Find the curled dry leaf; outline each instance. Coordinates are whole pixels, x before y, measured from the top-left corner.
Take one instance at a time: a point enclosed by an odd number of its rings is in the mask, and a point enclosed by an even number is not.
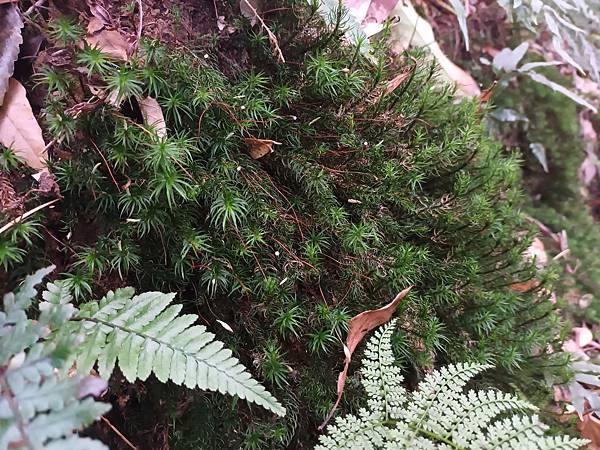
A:
[[[254,159],[258,159],[264,156],[273,151],[273,145],[281,145],[281,143],[279,142],[267,139],[260,139],[252,137],[247,138],[243,138],[244,142],[249,146],[249,150],[250,156]]]
[[[585,415],[578,423],[577,427],[580,432],[582,437],[591,441],[586,447],[587,448],[593,450],[600,450],[600,419],[596,417],[594,413],[590,413]]]
[[[412,285],[399,293],[390,303],[383,307],[375,310],[368,310],[363,312],[352,318],[349,322],[349,328],[344,350],[345,355],[344,368],[338,377],[337,386],[337,400],[324,421],[319,427],[321,431],[327,424],[333,415],[341,399],[343,392],[352,355],[354,351],[366,334],[375,328],[389,321],[400,302],[411,291]]]
[[[436,41],[431,25],[417,13],[413,5],[406,1],[400,1],[391,12],[390,16],[398,17],[399,21],[391,29],[391,42],[395,51],[399,53],[409,46],[427,48],[442,69],[441,76],[451,83],[456,84],[459,94],[470,97],[479,95],[480,91],[479,87],[473,78],[465,71],[456,65],[445,55]]]
[[[151,97],[147,97],[139,101],[139,106],[145,122],[146,124],[152,126],[158,137],[164,138],[167,134],[167,128],[162,110],[157,100]]]
[[[411,72],[410,71],[406,71],[401,73],[388,82],[386,86],[385,93],[389,94],[396,90],[409,76]]]
[[[57,184],[55,175],[45,168],[39,172],[33,175],[33,177],[38,183],[38,187],[37,191],[43,194],[48,195],[53,195],[57,197],[61,198],[59,185]]]
[[[543,243],[540,239],[536,237],[528,248],[523,255],[524,259],[529,262],[534,261],[538,269],[543,269],[548,263],[548,256],[545,250],[545,247]]]
[[[0,109],[0,143],[5,146],[10,148],[24,161],[32,168],[41,170],[46,167],[45,143],[42,135],[42,131],[34,115],[26,95],[25,89],[16,79],[10,78],[9,87],[5,96],[4,102]]]
[[[590,344],[593,340],[593,334],[591,330],[585,326],[580,327],[574,327],[572,330],[574,340],[579,347],[584,347]]]
[[[92,47],[96,46],[104,53],[116,59],[127,61],[129,60],[128,50],[129,46],[124,36],[119,31],[106,28],[106,27],[102,21],[96,17],[94,17],[88,22],[86,41]]]
[[[19,47],[23,42],[21,31],[23,24],[15,3],[3,4],[1,3],[8,3],[0,0],[0,107],[3,103],[3,99],[9,86],[9,80],[13,73],[14,69],[14,65],[19,53]]]

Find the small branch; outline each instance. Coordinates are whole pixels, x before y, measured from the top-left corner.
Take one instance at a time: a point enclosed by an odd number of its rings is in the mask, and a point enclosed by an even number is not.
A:
[[[119,191],[121,191],[121,188],[117,182],[108,163],[108,162],[94,141],[90,140],[94,148],[100,156],[104,162],[105,165],[108,171],[112,181]]]
[[[136,48],[139,48],[139,44],[141,39],[142,34],[143,22],[143,5],[141,0],[137,0],[139,19],[139,21],[137,29],[137,33]]]
[[[267,34],[271,44],[272,50],[280,63],[285,63],[285,60],[281,50],[278,44],[277,38],[267,26],[254,7],[250,3],[248,0],[242,0],[243,3],[249,8],[261,25]]]
[[[138,450],[137,447],[132,444],[115,426],[107,419],[103,416],[101,416],[101,420],[108,425],[109,428],[123,440],[128,446],[134,450]]]
[[[34,4],[27,9],[23,14],[23,16],[28,16],[34,12],[34,10],[35,10],[43,5],[46,1],[47,0],[37,0]]]
[[[35,213],[42,209],[47,207],[59,201],[61,199],[55,199],[50,201],[36,207],[31,210],[26,212],[20,216],[13,219],[0,228],[0,234],[8,230],[18,223]]]

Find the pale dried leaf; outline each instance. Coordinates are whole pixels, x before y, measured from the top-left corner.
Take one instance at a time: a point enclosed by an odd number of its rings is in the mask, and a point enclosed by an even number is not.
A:
[[[285,63],[285,59],[281,50],[279,46],[277,38],[267,26],[264,21],[258,13],[255,4],[257,3],[256,0],[240,0],[240,8],[245,8],[246,12],[244,15],[251,18],[251,22],[259,23],[267,35],[271,46],[272,51],[275,56],[280,63]]]
[[[573,335],[573,339],[579,347],[584,347],[590,344],[593,340],[593,334],[591,330],[585,326],[580,327],[574,327],[572,330]]]
[[[14,69],[14,63],[18,57],[19,51],[19,47],[23,42],[21,31],[23,23],[17,9],[16,4],[6,4],[0,7],[0,106],[2,106],[4,97],[9,85],[9,80],[13,73]],[[0,0],[0,4],[7,3]]]
[[[389,321],[395,311],[401,300],[405,298],[412,288],[412,285],[402,291],[389,303],[383,307],[375,310],[368,310],[363,312],[352,318],[349,322],[349,326],[347,338],[344,346],[345,362],[344,368],[338,376],[337,387],[337,400],[323,423],[319,427],[322,431],[333,415],[342,397],[348,370],[352,355],[358,345],[362,340],[366,334],[375,328]]]
[[[581,165],[579,169],[579,177],[584,186],[589,186],[594,179],[598,175],[599,162],[597,157],[592,147],[587,149],[587,155]]]
[[[457,86],[458,94],[465,96],[477,96],[481,93],[479,87],[474,79],[465,71],[456,65],[445,55],[436,41],[431,25],[417,13],[412,4],[402,1],[397,4],[395,8],[391,11],[390,15],[398,18],[398,22],[391,27],[391,33],[390,40],[395,51],[399,53],[410,46],[417,47],[427,48],[438,63],[442,70],[441,75],[446,81]]]
[[[258,159],[272,152],[273,150],[273,145],[281,145],[281,143],[279,142],[267,139],[260,139],[252,137],[247,138],[243,138],[244,142],[249,146],[249,150],[250,156],[254,159]]]
[[[261,11],[261,0],[240,0],[239,5],[241,14],[249,20],[252,26],[256,25],[258,22],[255,12]],[[251,9],[253,7],[254,11]]]
[[[232,333],[234,332],[230,325],[225,322],[218,319],[215,320],[223,327],[223,328]]]
[[[128,51],[129,46],[124,36],[119,31],[106,28],[100,19],[94,17],[88,22],[86,41],[90,46],[99,48],[105,54],[119,60],[127,61],[129,60]]]
[[[29,166],[35,169],[43,169],[46,165],[45,143],[42,135],[42,131],[32,111],[31,107],[27,98],[25,89],[16,79],[10,78],[9,87],[4,100],[4,104],[0,108],[0,143],[7,147],[12,148],[16,155],[26,162]]]
[[[167,129],[163,113],[158,101],[151,97],[147,97],[139,101],[139,106],[145,122],[146,124],[151,126],[155,130],[157,135],[162,138],[166,136],[167,132]]]
[[[545,247],[543,243],[540,239],[536,237],[528,248],[523,255],[525,260],[530,262],[535,261],[536,267],[539,269],[543,269],[548,263],[549,258],[545,250]]]
[[[449,0],[452,7],[457,17],[457,18],[461,32],[465,41],[465,47],[468,52],[469,49],[469,38],[467,24],[467,16],[464,4],[463,4],[462,0]]]
[[[545,147],[541,143],[537,142],[534,142],[529,145],[530,149],[546,173],[550,172],[549,171],[547,160]]]

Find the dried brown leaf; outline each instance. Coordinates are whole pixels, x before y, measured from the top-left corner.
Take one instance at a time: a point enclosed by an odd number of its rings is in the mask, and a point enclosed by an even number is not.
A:
[[[18,57],[19,51],[19,47],[23,42],[21,31],[23,24],[19,13],[16,4],[5,4],[9,2],[0,0],[0,106],[2,106],[4,97],[9,85],[9,80],[13,73],[14,69],[14,63]]]
[[[388,82],[385,90],[386,94],[389,94],[396,90],[409,76],[411,72],[410,71],[406,71],[406,72],[401,73]]]
[[[267,139],[260,139],[252,137],[248,138],[243,138],[244,142],[249,146],[249,150],[250,156],[254,159],[258,159],[272,152],[273,150],[273,145],[281,145],[281,143],[279,142]]]
[[[592,413],[584,415],[583,419],[579,421],[577,427],[580,432],[582,437],[591,441],[586,447],[586,448],[594,450],[600,450],[600,420]]]
[[[16,79],[10,78],[9,87],[4,100],[4,104],[0,108],[0,143],[10,148],[31,167],[35,169],[43,169],[46,165],[45,143],[42,135],[42,131],[32,111],[31,107],[27,98],[25,89]]]
[[[139,101],[139,106],[144,119],[145,123],[153,127],[159,137],[165,137],[167,133],[167,128],[162,110],[157,100],[151,97],[147,97]]]
[[[59,185],[57,184],[55,175],[45,168],[32,176],[38,181],[38,192],[47,195],[53,195],[57,197],[61,198]]]
[[[9,178],[5,174],[0,173],[0,212],[9,214],[14,213],[19,213],[23,207],[24,199],[17,194]]]
[[[402,291],[389,303],[383,307],[375,310],[368,310],[363,312],[352,318],[349,322],[349,328],[344,351],[345,355],[344,368],[338,377],[337,386],[337,400],[324,421],[319,427],[321,431],[327,424],[333,415],[342,397],[348,370],[352,355],[358,345],[362,340],[366,334],[375,328],[389,321],[400,302],[411,291],[412,285]]]
[[[129,44],[123,35],[118,30],[107,29],[102,21],[96,17],[94,17],[88,22],[86,41],[90,46],[96,46],[104,53],[116,59],[127,61],[129,60],[128,50]]]

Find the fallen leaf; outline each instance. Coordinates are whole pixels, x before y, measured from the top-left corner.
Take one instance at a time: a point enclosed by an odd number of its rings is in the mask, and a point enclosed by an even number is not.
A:
[[[23,209],[24,198],[23,198],[17,194],[10,180],[7,176],[0,172],[0,211],[6,214],[18,213]]]
[[[363,312],[352,318],[349,322],[349,327],[346,342],[344,346],[345,360],[344,368],[338,377],[337,386],[337,400],[324,421],[319,427],[321,431],[327,424],[333,415],[342,397],[343,391],[352,354],[366,334],[375,328],[389,321],[401,300],[411,291],[412,285],[399,293],[390,303],[383,307],[375,310],[368,310]]]
[[[574,342],[580,347],[584,347],[590,344],[593,340],[593,334],[591,330],[585,326],[580,327],[574,327],[572,330]]]
[[[593,147],[586,149],[587,156],[583,161],[579,168],[579,177],[582,182],[585,186],[589,186],[594,179],[598,173],[599,162],[598,158],[595,153]]]
[[[240,0],[239,4],[241,15],[249,19],[252,26],[256,25],[258,22],[255,12],[262,10],[260,0]]]
[[[492,96],[497,85],[497,81],[494,81],[490,87],[486,89],[480,94],[479,99],[480,104],[489,102],[489,101]]]
[[[8,2],[0,0],[0,5],[3,4],[0,8],[0,106],[2,106],[4,97],[9,85],[9,80],[13,73],[14,69],[14,62],[18,59],[19,47],[23,42],[21,31],[23,24],[19,13],[16,4],[6,4]]]
[[[591,443],[587,444],[586,448],[596,450],[600,449],[600,420],[595,415],[590,413],[585,415],[582,420],[579,421],[577,425],[582,437],[591,441]]]
[[[162,110],[157,100],[151,97],[147,97],[139,101],[139,106],[145,122],[148,125],[152,126],[158,136],[162,138],[166,136],[167,132],[167,128]]]
[[[27,97],[25,88],[15,79],[11,77],[7,92],[5,96],[4,103],[0,108],[0,143],[7,147],[9,147],[23,160],[31,167],[35,169],[43,169],[46,165],[45,143],[42,135],[42,131],[33,113]]]
[[[409,76],[411,72],[407,71],[400,74],[395,77],[387,83],[385,91],[387,95],[388,94],[389,94],[396,90]]]
[[[273,151],[273,145],[281,145],[281,143],[279,142],[267,139],[260,139],[252,137],[247,138],[243,138],[244,141],[249,147],[250,156],[254,159],[258,159],[264,156]]]
[[[222,326],[222,327],[228,331],[233,333],[233,330],[230,325],[225,322],[218,319],[215,320]]]
[[[89,22],[87,29],[86,41],[90,46],[99,48],[104,53],[112,57],[125,61],[129,60],[128,51],[129,45],[124,37],[119,31],[111,29],[107,29],[102,21],[96,17],[92,17]]]
[[[408,2],[403,0],[398,3],[389,15],[397,18],[398,22],[391,27],[390,34],[390,41],[395,52],[400,53],[410,46],[428,49],[439,65],[442,70],[440,74],[448,82],[456,85],[458,90],[457,93],[461,95],[470,97],[480,95],[480,90],[475,80],[465,71],[456,65],[445,55],[436,41],[431,25],[417,13],[413,5]]]
[[[541,143],[537,142],[532,142],[529,146],[531,151],[538,161],[542,167],[547,174],[549,171],[545,147]]]
[[[536,237],[528,248],[523,254],[525,261],[532,262],[530,261],[535,261],[536,267],[539,269],[543,269],[547,264],[549,259],[547,254],[543,243],[540,239]]]
[[[38,187],[37,191],[43,194],[50,195],[54,195],[61,198],[59,185],[57,184],[55,175],[45,168],[39,172],[31,176],[38,182]]]
[[[533,289],[537,288],[540,284],[540,283],[536,278],[523,282],[520,282],[514,283],[510,285],[510,289],[516,292],[523,293],[529,292]]]

